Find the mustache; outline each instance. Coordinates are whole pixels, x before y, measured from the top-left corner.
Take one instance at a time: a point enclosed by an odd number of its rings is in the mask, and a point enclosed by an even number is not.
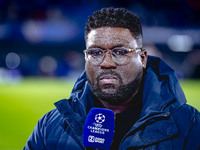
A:
[[[102,72],[98,74],[96,79],[97,79],[98,82],[99,80],[99,78],[104,75],[109,75],[107,74],[113,75],[118,77],[122,85],[122,82],[123,84],[122,77],[120,76],[121,75],[112,70],[103,70]]]

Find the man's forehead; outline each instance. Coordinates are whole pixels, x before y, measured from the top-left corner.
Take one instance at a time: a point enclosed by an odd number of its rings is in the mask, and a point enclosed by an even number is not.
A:
[[[88,37],[86,43],[87,48],[91,46],[92,45],[98,44],[103,45],[113,45],[111,44],[117,45],[115,44],[123,45],[130,44],[130,42],[133,42],[135,46],[134,47],[136,46],[136,41],[129,30],[129,29],[117,27],[101,27],[103,28],[98,28],[91,30],[91,31],[88,35]]]
[[[100,27],[102,28],[97,28],[90,31],[92,32],[89,32],[88,37],[88,39],[90,35],[93,36],[98,34],[99,35],[105,35],[103,34],[110,35],[119,34],[123,35],[127,35],[127,33],[131,36],[132,36],[130,31],[129,30],[129,29],[118,27]]]

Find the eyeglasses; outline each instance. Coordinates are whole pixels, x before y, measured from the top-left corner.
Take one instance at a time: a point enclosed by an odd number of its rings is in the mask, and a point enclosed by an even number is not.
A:
[[[121,47],[118,47],[114,48],[110,50],[107,49],[105,50],[98,48],[93,48],[87,49],[83,51],[85,53],[86,57],[86,59],[92,63],[92,64],[97,65],[101,64],[103,62],[105,55],[106,52],[109,51],[110,51],[110,54],[113,61],[119,65],[123,65],[128,63],[130,61],[129,56],[129,52],[132,52],[138,50],[142,50],[142,48],[137,48],[133,49]]]

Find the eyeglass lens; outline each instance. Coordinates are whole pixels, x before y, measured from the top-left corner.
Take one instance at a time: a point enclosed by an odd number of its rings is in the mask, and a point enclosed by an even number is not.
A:
[[[128,54],[129,56],[129,51],[127,49],[123,48],[115,48],[111,50],[110,50],[112,55],[110,56],[112,56],[112,60],[118,64],[123,64],[127,62]],[[96,48],[88,50],[87,55],[87,57],[92,63],[97,65],[101,63],[103,60],[105,56],[105,52],[101,49]]]

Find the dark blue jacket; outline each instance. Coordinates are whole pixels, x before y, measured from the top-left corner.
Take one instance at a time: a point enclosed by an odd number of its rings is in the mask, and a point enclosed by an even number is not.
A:
[[[129,132],[125,136],[121,142],[119,148],[120,150],[131,149],[144,149],[148,150],[152,149],[167,150],[195,150],[200,149],[200,113],[194,108],[186,104],[186,99],[178,81],[173,70],[159,58],[155,57],[149,56],[145,76],[143,92],[143,108],[139,120],[134,124]],[[73,150],[86,149],[83,145],[83,133],[84,123],[88,112],[93,106],[93,101],[86,77],[85,70],[75,84],[69,99],[65,99],[55,103],[56,108],[49,112],[40,119],[33,132],[29,138],[23,150]]]

